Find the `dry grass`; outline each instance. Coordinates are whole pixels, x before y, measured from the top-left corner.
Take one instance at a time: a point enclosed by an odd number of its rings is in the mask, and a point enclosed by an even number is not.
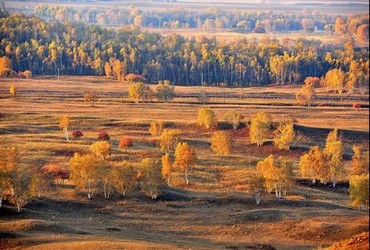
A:
[[[93,108],[82,101],[82,93],[86,90],[116,94],[127,88],[127,84],[94,77],[63,77],[59,83],[45,79],[23,80],[5,79],[0,88],[0,99],[1,113],[0,124],[1,146],[18,145],[22,163],[30,167],[40,167],[46,163],[52,163],[67,167],[70,158],[74,152],[88,152],[90,144],[97,140],[98,133],[104,130],[110,135],[114,153],[108,159],[109,165],[119,165],[121,161],[128,160],[138,168],[143,157],[159,158],[164,154],[157,147],[158,138],[152,138],[147,130],[150,120],[165,120],[169,128],[180,129],[182,138],[196,148],[198,159],[190,177],[191,185],[185,186],[183,173],[174,173],[171,181],[172,187],[166,190],[161,200],[153,202],[138,190],[123,200],[116,196],[109,200],[104,200],[99,193],[93,201],[86,201],[83,195],[75,192],[71,183],[59,185],[48,196],[31,202],[20,216],[16,214],[14,208],[7,206],[0,212],[0,248],[21,249],[94,249],[98,248],[121,249],[221,249],[230,248],[273,249],[309,249],[330,244],[358,233],[368,231],[368,213],[349,208],[347,189],[314,188],[298,184],[288,196],[278,202],[271,194],[266,194],[260,207],[255,206],[252,196],[248,192],[248,175],[254,172],[257,161],[271,154],[286,156],[296,163],[302,153],[306,152],[310,143],[323,143],[324,139],[318,136],[306,139],[303,134],[291,152],[277,151],[270,142],[260,148],[250,144],[247,129],[243,128],[231,132],[234,143],[234,153],[230,156],[224,157],[213,154],[209,148],[209,139],[213,131],[206,131],[196,126],[195,121],[199,104],[182,101],[169,104],[154,103],[146,104],[133,104],[107,95]],[[336,127],[368,131],[368,109],[353,110],[345,107],[325,107],[305,108],[290,106],[247,105],[228,100],[226,104],[210,104],[221,121],[228,110],[236,109],[248,117],[256,111],[269,111],[276,120],[296,118],[300,124],[323,127]],[[58,117],[64,114],[71,115],[71,129],[79,129],[84,133],[84,137],[67,142],[58,126]],[[9,83],[15,83],[22,93],[16,101],[10,100],[6,91]],[[118,140],[125,135],[134,139],[134,146],[126,151],[118,148]],[[245,91],[293,92],[295,87],[273,88],[253,89]],[[179,87],[178,92],[191,93],[200,89]],[[213,91],[222,91],[225,89],[207,88]],[[354,139],[347,139],[349,148]],[[360,142],[369,139],[360,138],[354,140]],[[39,90],[34,95],[28,90]],[[39,96],[45,90],[53,91]]]

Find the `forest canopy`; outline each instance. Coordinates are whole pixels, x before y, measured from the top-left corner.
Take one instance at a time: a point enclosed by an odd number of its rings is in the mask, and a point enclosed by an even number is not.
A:
[[[123,26],[117,29],[109,29],[98,26],[75,22],[46,21],[34,16],[27,16],[20,14],[9,14],[1,13],[0,24],[1,30],[0,57],[7,57],[11,62],[12,70],[19,71],[31,70],[33,74],[98,75],[106,75],[106,70],[119,72],[119,74],[111,76],[119,79],[131,73],[144,76],[150,82],[157,82],[163,80],[168,80],[177,85],[211,85],[234,86],[261,86],[276,82],[281,84],[302,83],[307,76],[322,77],[330,70],[337,67],[347,73],[352,61],[357,62],[368,76],[368,48],[356,48],[354,39],[348,39],[340,46],[326,45],[317,40],[293,39],[286,38],[280,41],[266,37],[259,40],[255,39],[245,39],[226,42],[200,36],[189,38],[174,34],[166,36],[155,33],[143,32],[136,26]]]

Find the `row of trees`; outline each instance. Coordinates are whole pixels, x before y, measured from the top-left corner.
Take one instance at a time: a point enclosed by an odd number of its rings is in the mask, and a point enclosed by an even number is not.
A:
[[[259,12],[254,12],[242,10],[225,10],[214,8],[197,11],[184,9],[180,8],[170,9],[165,12],[161,11],[149,10],[144,11],[131,6],[127,8],[118,8],[120,7],[102,9],[92,8],[81,8],[77,9],[70,7],[43,4],[35,7],[34,12],[37,16],[46,20],[56,20],[62,22],[83,22],[89,24],[112,25],[134,25],[140,27],[173,28],[194,28],[203,29],[209,31],[213,29],[234,29],[247,32],[281,32],[298,31],[303,30],[309,32],[316,30],[324,30],[330,34],[336,33],[341,35],[346,34],[356,35],[364,26],[369,24],[368,15],[338,16],[325,15],[321,14],[317,11],[305,11],[300,14],[296,14],[274,13],[273,11]]]
[[[123,27],[116,30],[78,23],[46,22],[35,17],[28,17],[18,14],[11,14],[0,19],[0,25],[2,32],[2,38],[0,42],[0,57],[5,57],[11,62],[9,68],[18,71],[30,70],[35,74],[102,75],[124,81],[127,75],[132,74],[141,75],[150,82],[157,82],[167,80],[175,84],[192,85],[259,86],[277,82],[281,84],[290,83],[301,83],[307,76],[318,77],[324,76],[330,69],[340,69],[345,72],[349,71],[351,62],[355,62],[359,65],[364,65],[364,73],[368,76],[368,48],[356,48],[354,41],[349,41],[343,45],[334,46],[322,44],[318,41],[284,39],[281,41],[265,38],[259,40],[249,39],[227,42],[210,39],[200,36],[195,38],[187,39],[179,35],[162,36],[156,33],[147,33],[135,28]],[[4,69],[0,63],[0,73]]]
[[[342,143],[338,135],[338,131],[335,129],[328,134],[325,148],[322,150],[317,146],[311,148],[309,152],[305,154],[300,158],[299,165],[299,172],[301,177],[307,179],[311,179],[314,184],[318,181],[323,184],[331,182],[334,189],[338,180],[342,180],[348,173],[343,160],[343,148]],[[274,191],[277,198],[280,198],[288,192],[294,186],[293,164],[280,156],[276,161],[275,156],[271,155],[263,160],[258,162],[257,167],[257,174],[251,175],[249,185],[250,191],[255,194],[256,203],[259,204],[261,200],[262,194],[265,191],[269,193]],[[354,153],[349,171],[350,197],[353,206],[368,209],[369,207],[369,152],[361,150],[360,146],[355,145],[353,148]]]

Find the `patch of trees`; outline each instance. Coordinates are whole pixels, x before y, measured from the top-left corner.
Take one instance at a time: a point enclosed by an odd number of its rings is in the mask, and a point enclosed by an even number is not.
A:
[[[187,39],[179,35],[162,36],[156,33],[141,32],[137,27],[122,27],[116,30],[74,22],[47,22],[35,17],[29,17],[19,14],[11,14],[0,19],[2,38],[0,44],[0,72],[10,69],[16,72],[28,70],[34,74],[103,75],[112,79],[133,81],[132,85],[144,93],[141,97],[133,96],[135,100],[147,100],[151,98],[149,90],[138,85],[138,80],[134,77],[141,75],[140,82],[162,82],[157,87],[157,92],[162,101],[169,102],[173,97],[173,86],[166,81],[178,85],[260,86],[275,82],[281,84],[302,82],[308,77],[325,77],[329,87],[332,81],[325,75],[331,70],[338,69],[351,76],[344,82],[351,82],[350,86],[365,85],[369,73],[368,50],[356,48],[353,40],[338,46],[326,45],[318,41],[284,39],[280,41],[265,37],[259,40],[249,39],[225,42],[200,36],[195,38]]]
[[[41,197],[42,194],[46,194],[51,188],[53,183],[63,179],[69,178],[69,171],[56,165],[46,165],[40,168],[30,168],[22,164],[20,156],[16,147],[8,147],[4,148],[0,148],[0,208],[3,206],[3,200],[7,200],[16,206],[19,213],[22,207],[26,205],[33,197]]]
[[[16,148],[0,148],[0,209],[4,198],[8,200],[17,206],[18,210],[29,202],[32,197],[39,197],[52,186],[53,182],[57,182],[69,178],[75,183],[78,190],[86,194],[88,199],[92,199],[97,193],[102,193],[104,198],[109,199],[115,192],[124,198],[131,191],[139,189],[153,199],[160,197],[166,185],[171,186],[171,177],[174,172],[179,172],[184,178],[185,185],[190,185],[192,175],[197,159],[196,148],[180,137],[181,131],[167,128],[167,124],[163,121],[152,121],[148,127],[148,131],[158,142],[157,146],[164,152],[161,157],[144,158],[135,163],[126,161],[116,162],[117,157],[111,156],[121,149],[124,154],[133,146],[133,139],[129,137],[122,137],[119,141],[118,148],[114,149],[108,133],[101,131],[96,141],[91,144],[88,153],[76,153],[70,158],[69,165],[70,172],[52,164],[36,169],[28,168],[20,163]],[[352,205],[367,210],[369,206],[369,151],[365,151],[358,145],[353,146],[353,155],[350,169],[346,169],[343,157],[344,148],[338,130],[335,129],[328,134],[324,150],[317,146],[313,147],[305,154],[301,156],[299,163],[299,171],[300,177],[325,184],[330,183],[335,188],[337,182],[344,179],[349,173],[350,193],[350,198]],[[257,163],[255,174],[251,175],[248,184],[250,192],[254,195],[257,204],[260,204],[264,192],[274,193],[279,200],[293,188],[294,184],[293,163],[284,158],[271,155]],[[273,134],[272,118],[269,114],[261,112],[252,115],[248,123],[251,142],[261,146],[267,141],[273,141],[278,150],[290,150],[295,138],[295,134],[292,120],[279,122]],[[209,108],[200,108],[198,117],[202,122],[197,125],[208,132],[213,130],[210,140],[210,149],[213,153],[224,157],[232,154],[233,148],[232,132],[240,126],[227,130],[218,130],[218,120],[214,111]],[[230,111],[224,119],[234,125],[236,121],[241,122],[243,115],[235,111]],[[69,116],[62,116],[60,120],[61,128],[67,131],[71,124]]]

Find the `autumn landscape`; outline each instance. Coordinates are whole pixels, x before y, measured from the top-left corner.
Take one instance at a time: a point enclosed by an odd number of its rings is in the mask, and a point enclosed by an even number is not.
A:
[[[152,1],[148,0],[132,1],[38,1],[0,1],[0,249],[365,249],[369,248],[369,1],[315,1],[307,0],[285,1],[206,1]]]

